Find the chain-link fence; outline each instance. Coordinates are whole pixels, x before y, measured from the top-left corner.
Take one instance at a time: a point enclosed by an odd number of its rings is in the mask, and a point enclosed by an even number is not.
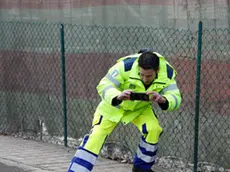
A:
[[[152,106],[158,115],[160,123],[164,129],[164,133],[160,139],[160,147],[157,165],[170,169],[178,167],[178,163],[183,164],[179,166],[181,170],[193,168],[194,154],[194,136],[196,96],[196,63],[198,34],[189,30],[172,29],[168,28],[136,27],[123,27],[87,25],[64,24],[65,46],[63,51],[61,47],[61,25],[56,23],[0,22],[0,29],[0,78],[0,133],[14,134],[33,139],[46,141],[63,145],[66,137],[68,141],[68,146],[74,147],[78,145],[85,134],[89,132],[95,108],[100,100],[96,90],[96,86],[101,78],[105,75],[110,66],[114,64],[119,57],[135,52],[144,47],[150,47],[164,56],[176,69],[178,73],[177,82],[182,94],[183,100],[180,111],[163,113],[157,106]],[[198,157],[200,165],[213,164],[217,172],[221,167],[230,169],[229,163],[230,159],[230,129],[229,125],[230,119],[230,73],[229,30],[219,29],[208,30],[204,28],[203,33],[201,72],[199,131]],[[121,151],[120,157],[110,153],[114,159],[122,158],[131,159],[139,142],[139,131],[130,123],[128,126],[119,125],[108,139],[106,143],[115,147],[120,147]],[[64,71],[62,58],[65,52],[65,69]],[[67,134],[64,130],[67,121]],[[63,88],[63,81],[67,87]],[[66,88],[66,95],[62,90]],[[66,111],[63,107],[66,102]],[[102,150],[102,154],[106,152]]]

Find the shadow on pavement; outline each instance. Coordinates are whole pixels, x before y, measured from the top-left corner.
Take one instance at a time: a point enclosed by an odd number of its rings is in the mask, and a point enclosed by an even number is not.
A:
[[[30,172],[28,171],[17,167],[11,166],[6,165],[0,162],[0,172]]]

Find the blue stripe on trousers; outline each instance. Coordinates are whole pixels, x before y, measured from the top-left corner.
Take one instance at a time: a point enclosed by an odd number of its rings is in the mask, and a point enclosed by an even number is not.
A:
[[[90,171],[93,169],[93,164],[92,164],[89,162],[83,159],[76,157],[75,156],[72,160],[72,164],[74,162],[86,168]]]
[[[155,161],[151,162],[152,163],[147,163],[139,158],[138,159],[137,154],[134,158],[133,165],[134,163],[134,166],[138,167],[143,169],[150,170],[151,168],[155,163]]]

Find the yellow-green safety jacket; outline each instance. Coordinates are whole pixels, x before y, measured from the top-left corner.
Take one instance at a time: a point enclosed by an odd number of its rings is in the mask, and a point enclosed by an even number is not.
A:
[[[115,65],[111,67],[105,77],[102,78],[97,87],[98,92],[102,100],[95,111],[100,114],[107,119],[116,122],[122,121],[125,124],[127,124],[135,119],[139,115],[147,108],[152,108],[152,101],[136,101],[125,100],[117,106],[112,106],[112,100],[120,94],[124,90],[132,90],[135,92],[139,92],[154,91],[159,93],[167,99],[168,103],[168,107],[165,111],[171,111],[176,110],[180,107],[181,101],[181,95],[179,90],[177,86],[175,78],[177,73],[173,67],[167,62],[163,56],[155,52],[152,52],[159,56],[159,64],[160,62],[159,70],[156,77],[149,88],[146,90],[144,85],[139,75],[138,57],[142,54],[135,54],[123,57],[124,58],[119,59]]]

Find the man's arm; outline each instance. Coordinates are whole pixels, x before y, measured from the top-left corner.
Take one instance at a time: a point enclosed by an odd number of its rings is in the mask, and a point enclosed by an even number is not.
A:
[[[150,100],[158,103],[162,110],[171,111],[176,110],[180,107],[181,101],[181,97],[180,92],[176,84],[176,82],[172,82],[172,84],[170,84],[161,91],[160,93],[152,91],[147,92],[148,95],[151,95]]]
[[[162,110],[171,111],[179,109],[179,108],[181,104],[181,95],[176,83],[176,81],[175,81],[173,82],[172,82],[160,92],[161,95],[166,98],[168,102],[168,106],[166,110],[165,108],[167,107],[165,105],[159,104],[162,109]]]
[[[122,101],[117,98],[122,92],[120,89],[120,85],[124,82],[124,79],[122,75],[124,68],[123,62],[119,62],[109,69],[106,75],[102,78],[97,87],[98,93],[103,100],[112,105],[115,106],[119,105]]]
[[[120,102],[121,104],[123,100],[130,100],[130,95],[132,91],[130,90],[124,90],[124,91],[120,93],[117,97],[113,98],[112,103],[113,106],[116,106],[120,104]]]

